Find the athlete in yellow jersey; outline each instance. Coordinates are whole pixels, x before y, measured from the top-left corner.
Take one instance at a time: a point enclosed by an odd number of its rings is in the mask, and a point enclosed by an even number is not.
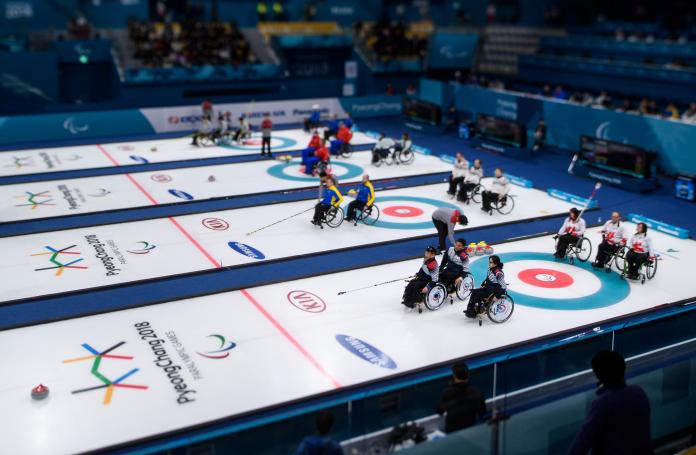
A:
[[[348,212],[345,221],[351,222],[355,220],[355,214],[356,210],[362,211],[373,204],[375,200],[375,191],[372,183],[369,179],[369,175],[365,174],[362,178],[362,183],[360,186],[355,200],[348,205]]]
[[[332,206],[339,208],[343,200],[342,196],[336,185],[335,179],[330,175],[326,180],[327,189],[324,191],[322,199],[316,206],[312,223],[316,225],[321,225],[323,219],[326,213],[330,208]]]

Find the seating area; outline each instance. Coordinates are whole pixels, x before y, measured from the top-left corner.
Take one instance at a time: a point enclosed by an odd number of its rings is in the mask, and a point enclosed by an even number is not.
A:
[[[147,67],[180,67],[211,65],[240,65],[256,62],[256,57],[251,51],[250,45],[237,26],[230,22],[204,22],[192,21],[164,23],[160,22],[131,21],[128,25],[128,35],[135,47],[134,57]]]
[[[358,40],[362,41],[365,47],[372,55],[375,61],[384,62],[395,60],[412,60],[425,59],[427,52],[428,39],[427,35],[418,24],[407,24],[400,22],[391,22],[386,19],[382,19],[376,23],[359,22],[354,25],[355,36]]]

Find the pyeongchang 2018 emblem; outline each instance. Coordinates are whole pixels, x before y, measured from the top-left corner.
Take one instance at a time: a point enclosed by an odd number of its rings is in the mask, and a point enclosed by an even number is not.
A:
[[[65,269],[87,269],[87,266],[79,266],[74,264],[81,262],[85,259],[78,256],[82,253],[75,251],[68,251],[77,246],[75,244],[61,249],[57,249],[50,246],[43,247],[48,251],[32,254],[29,256],[50,256],[47,261],[51,264],[51,266],[34,269],[34,271],[52,270],[56,270],[55,276],[61,276]]]
[[[206,218],[201,221],[203,226],[209,229],[214,230],[222,231],[223,230],[227,230],[229,227],[229,223],[223,219],[217,218]]]
[[[89,354],[89,355],[63,360],[63,364],[79,362],[87,360],[91,360],[91,366],[88,370],[93,377],[97,379],[99,385],[83,388],[72,391],[72,394],[76,394],[98,390],[106,389],[102,400],[103,405],[110,405],[116,388],[127,389],[147,390],[149,386],[130,384],[126,384],[123,382],[138,372],[139,368],[134,368],[112,380],[100,371],[100,368],[106,360],[115,360],[120,362],[133,360],[134,356],[119,355],[111,354],[111,352],[116,350],[126,343],[122,341],[100,352],[88,344],[83,342],[82,346]]]
[[[390,369],[396,369],[398,364],[386,354],[370,344],[357,338],[340,334],[335,336],[340,345],[356,356],[368,362],[383,368]]]
[[[150,252],[157,247],[153,244],[146,241],[139,241],[135,243],[138,245],[138,248],[135,248],[127,250],[128,253],[141,255],[150,253]]]
[[[212,359],[222,359],[227,357],[230,355],[229,351],[236,347],[236,343],[226,340],[224,336],[217,334],[211,334],[206,338],[211,338],[215,340],[215,348],[211,350],[202,352],[196,352],[201,356]]]
[[[24,199],[24,203],[16,204],[15,207],[30,207],[31,210],[34,210],[41,206],[54,206],[57,204],[53,203],[53,199],[49,190],[36,193],[26,191],[24,195],[19,196],[15,196],[15,198]]]
[[[287,293],[287,298],[290,303],[297,308],[303,311],[314,313],[318,313],[323,312],[326,308],[326,303],[318,296],[310,292],[298,290],[294,290]]]

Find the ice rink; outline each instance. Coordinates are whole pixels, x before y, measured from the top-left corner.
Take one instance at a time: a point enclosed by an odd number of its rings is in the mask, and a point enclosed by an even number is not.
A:
[[[97,168],[212,158],[259,154],[261,146],[261,134],[257,132],[240,144],[232,143],[227,145],[198,147],[191,145],[190,135],[179,138],[62,147],[31,149],[0,152],[0,177]],[[312,136],[300,129],[274,131],[271,146],[273,152],[294,152],[304,149]],[[375,144],[376,140],[360,132],[355,132],[351,143],[357,146]]]
[[[482,327],[463,316],[464,303],[443,306],[439,311],[419,313],[407,310],[399,303],[405,283],[399,282],[339,296],[337,292],[410,275],[419,268],[419,259],[312,278],[0,332],[0,344],[3,348],[4,377],[0,389],[4,420],[0,432],[8,453],[35,454],[72,453],[99,449],[337,389],[594,323],[596,333],[603,330],[602,321],[696,295],[696,288],[688,262],[696,253],[696,243],[650,232],[660,259],[656,277],[643,285],[622,280],[616,272],[595,271],[586,263],[559,263],[552,260],[553,241],[550,236],[496,245],[495,252],[502,258],[510,293],[517,302],[511,320],[498,326],[485,319]],[[40,382],[50,386],[50,398],[41,402],[28,399],[29,390]],[[483,279],[486,257],[477,257],[471,265],[477,284]],[[597,228],[587,232],[595,247],[600,238]],[[64,278],[80,271],[66,270]],[[12,283],[16,276],[4,275]],[[627,223],[628,233],[636,227]]]
[[[446,183],[377,192],[376,204],[381,210],[380,219],[373,225],[344,223],[337,228],[320,229],[310,223],[314,201],[303,201],[189,215],[0,238],[0,247],[5,253],[6,260],[0,268],[7,282],[0,290],[0,302],[168,276],[214,268],[234,266],[315,253],[435,234],[431,214],[438,207],[460,208],[469,220],[468,229],[567,213],[572,204],[550,197],[540,190],[513,186],[510,195],[516,201],[514,211],[508,215],[482,213],[479,206],[459,203],[446,196]],[[281,223],[248,236],[254,230],[304,211],[308,211]],[[351,198],[346,197],[342,206],[346,207]]]

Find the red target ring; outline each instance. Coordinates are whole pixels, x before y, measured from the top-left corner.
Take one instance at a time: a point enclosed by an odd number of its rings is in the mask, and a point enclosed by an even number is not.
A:
[[[390,206],[383,209],[382,212],[383,213],[390,216],[406,218],[409,217],[416,217],[421,215],[425,212],[417,207],[409,206],[404,206],[400,205],[398,206]]]
[[[569,275],[563,272],[557,270],[540,268],[533,268],[524,270],[518,273],[518,278],[525,283],[534,286],[545,288],[563,288],[572,285],[574,282],[573,278]]]

